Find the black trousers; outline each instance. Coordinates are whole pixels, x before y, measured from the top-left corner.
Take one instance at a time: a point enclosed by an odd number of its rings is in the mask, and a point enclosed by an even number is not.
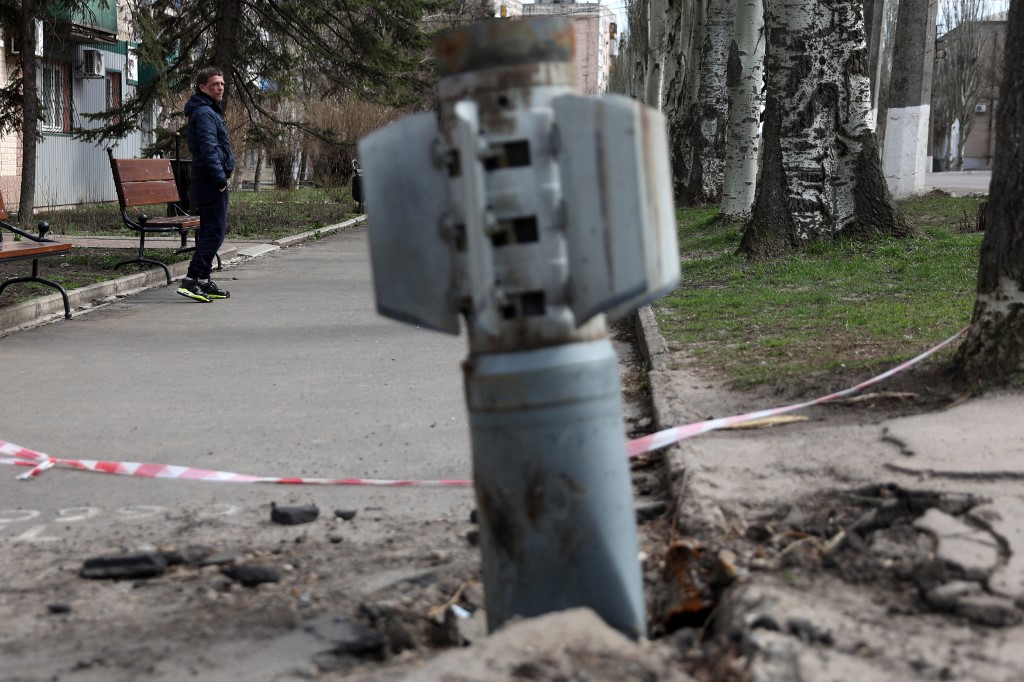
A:
[[[200,224],[196,249],[188,268],[187,277],[193,279],[205,279],[209,278],[217,251],[222,245],[226,234],[229,190],[219,191],[214,184],[202,178],[193,176],[191,188],[191,196],[198,208]]]

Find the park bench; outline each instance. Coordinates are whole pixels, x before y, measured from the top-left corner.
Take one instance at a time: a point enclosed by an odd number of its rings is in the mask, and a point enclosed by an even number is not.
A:
[[[131,263],[146,263],[162,267],[170,285],[172,276],[166,263],[144,256],[146,234],[154,233],[177,233],[180,237],[180,247],[174,253],[194,252],[195,246],[187,244],[187,234],[193,230],[197,240],[200,227],[199,217],[191,215],[180,206],[180,196],[170,161],[166,159],[114,159],[113,148],[107,149],[123,221],[126,227],[139,233],[140,240],[137,257],[117,263],[115,268]],[[164,216],[150,216],[137,210],[139,206],[167,204],[172,215]],[[218,254],[217,265],[220,270],[220,259]]]
[[[24,231],[9,222],[2,195],[0,193],[0,263],[24,260],[32,260],[31,275],[7,278],[0,282],[0,295],[7,286],[17,283],[37,283],[53,287],[62,294],[66,320],[72,318],[68,294],[64,287],[57,283],[39,276],[38,271],[39,258],[63,254],[72,248],[71,244],[47,239],[45,235],[49,229],[49,224],[42,220],[38,225],[39,236],[35,236]],[[4,229],[14,234],[11,239],[4,240]],[[21,241],[15,241],[18,236]]]

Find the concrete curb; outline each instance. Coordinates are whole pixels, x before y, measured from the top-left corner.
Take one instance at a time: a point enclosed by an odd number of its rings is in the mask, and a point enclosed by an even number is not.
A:
[[[325,235],[333,232],[360,224],[368,220],[365,214],[344,222],[309,231],[272,241],[270,243],[283,248],[294,245],[303,241]]]
[[[675,516],[675,525],[679,531],[692,535],[724,532],[727,524],[722,510],[700,493],[698,456],[695,448],[688,440],[665,448],[664,465]],[[669,351],[652,308],[645,306],[637,311],[634,322],[640,352],[647,364],[652,406],[656,428],[661,430],[681,425],[685,420],[681,410],[677,409],[671,387],[669,359]]]
[[[67,291],[73,314],[119,298],[135,294],[147,289],[167,285],[163,269],[155,268],[119,278]],[[63,319],[64,311],[62,298],[58,292],[10,306],[0,307],[0,337],[41,323]],[[260,255],[277,249],[295,245],[307,240],[366,222],[367,216],[363,215],[343,222],[272,241],[274,248],[263,251]],[[182,277],[187,273],[188,261],[168,265],[173,279]],[[223,249],[219,254],[223,262],[241,256],[237,247]]]

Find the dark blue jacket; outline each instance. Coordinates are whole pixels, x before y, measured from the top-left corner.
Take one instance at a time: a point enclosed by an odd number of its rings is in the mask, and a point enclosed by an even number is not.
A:
[[[192,172],[194,177],[210,181],[219,189],[225,187],[234,169],[234,157],[228,137],[227,127],[218,103],[203,93],[197,92],[191,96],[183,111],[188,118],[187,133],[187,143],[192,156]]]

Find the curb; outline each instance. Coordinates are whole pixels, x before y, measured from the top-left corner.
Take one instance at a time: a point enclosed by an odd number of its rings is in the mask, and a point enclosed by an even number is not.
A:
[[[167,285],[163,270],[158,267],[119,278],[67,291],[73,314],[116,299],[136,294],[148,289]],[[59,292],[10,306],[0,307],[0,337],[38,324],[64,319],[63,300]],[[273,247],[264,253],[290,246],[365,222],[367,217],[363,215],[344,222],[272,241]],[[168,266],[173,280],[182,277],[187,273],[188,261],[182,261]],[[241,256],[237,247],[230,247],[218,252],[223,262]]]
[[[722,533],[727,525],[723,511],[700,493],[698,452],[692,443],[685,441],[667,447],[664,451],[664,468],[673,510],[674,524],[679,531],[690,535]],[[671,387],[668,347],[659,327],[653,309],[648,305],[638,309],[634,322],[640,353],[648,366],[648,380],[655,425],[658,430],[670,428],[684,422],[684,415],[674,408],[674,394]]]

